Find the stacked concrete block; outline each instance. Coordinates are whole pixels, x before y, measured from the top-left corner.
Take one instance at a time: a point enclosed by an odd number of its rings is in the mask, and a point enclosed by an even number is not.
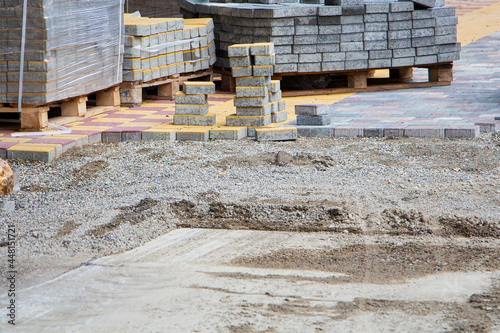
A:
[[[305,105],[295,105],[295,112],[297,116],[296,122],[298,126],[323,126],[331,124],[330,106],[325,104],[309,104]]]
[[[132,12],[139,11],[143,15],[149,17],[157,17],[161,18],[168,17],[183,17],[180,13],[180,9],[178,5],[176,0],[126,0],[126,12]]]
[[[180,8],[214,19],[218,66],[230,68],[228,50],[230,45],[244,43],[273,42],[275,46],[276,62],[273,73],[313,73],[415,66],[451,62],[459,58],[460,45],[456,39],[457,18],[452,7],[445,7],[441,0],[390,1],[328,0],[325,5],[314,5],[302,3],[282,3],[278,5],[262,5],[235,3],[196,3],[191,0],[180,0]]]
[[[158,18],[138,17],[134,14],[125,14],[125,53],[123,65],[123,80],[131,82],[139,81],[146,82],[178,74],[194,72],[208,68],[215,63],[215,48],[213,27],[213,22],[210,18],[198,19],[166,18]]]
[[[228,48],[229,56],[229,62],[232,70],[232,74],[236,82],[236,95],[234,101],[236,108],[236,114],[226,117],[227,126],[236,126],[259,127],[266,126],[274,122],[286,121],[287,117],[285,103],[282,99],[279,80],[271,80],[275,63],[275,48],[273,43],[256,43],[254,44],[239,44],[233,45]]]
[[[174,125],[181,125],[204,126],[214,126],[216,119],[216,115],[209,112],[208,95],[215,94],[215,83],[203,81],[198,82],[192,81],[183,82],[183,91],[175,93],[175,106]]]
[[[82,1],[65,0],[29,0],[27,8],[25,50],[22,56],[23,1],[5,0],[0,2],[0,103],[18,103],[21,65],[21,57],[24,56],[23,73],[22,104],[41,105],[74,97],[87,95],[118,84],[122,81],[123,31],[123,16],[122,0]]]

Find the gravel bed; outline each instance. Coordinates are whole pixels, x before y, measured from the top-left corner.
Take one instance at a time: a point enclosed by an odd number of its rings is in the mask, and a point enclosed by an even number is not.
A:
[[[381,233],[389,232],[396,227],[383,224],[410,221],[412,230],[417,233],[439,228],[439,221],[446,221],[457,230],[456,224],[470,223],[487,226],[490,233],[461,235],[495,237],[500,213],[500,138],[491,134],[472,140],[366,138],[352,139],[302,138],[295,142],[260,143],[250,140],[199,142],[146,142],[91,145],[69,151],[51,164],[22,161],[8,161],[13,167],[19,169],[21,192],[1,198],[0,207],[7,207],[9,202],[15,202],[15,210],[3,209],[0,213],[0,228],[5,231],[7,223],[14,221],[17,227],[18,251],[22,280],[25,286],[40,282],[99,257],[132,249],[179,226],[203,226],[206,220],[215,216],[210,209],[214,204],[247,209],[250,215],[265,211],[268,225],[273,219],[277,206],[281,211],[300,206],[320,207],[322,214],[336,207],[341,213],[340,223],[350,223],[348,228],[333,228],[332,232],[363,232],[367,224],[380,225],[378,229]],[[311,217],[286,214],[288,221],[278,230],[284,230],[295,221],[319,221],[318,210]],[[192,206],[196,214],[182,214],[176,208],[182,202]],[[232,213],[223,222],[228,226],[228,219],[238,218]],[[434,221],[426,226],[415,226],[426,221]],[[6,231],[0,237],[0,243],[6,239]],[[4,271],[5,262],[0,262],[0,271]],[[0,245],[0,256],[7,248]],[[258,221],[253,216],[248,221]]]

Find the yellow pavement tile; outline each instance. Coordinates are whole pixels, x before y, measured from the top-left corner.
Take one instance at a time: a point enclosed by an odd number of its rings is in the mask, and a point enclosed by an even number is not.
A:
[[[48,152],[52,151],[57,148],[55,147],[62,146],[59,144],[18,144],[14,146],[7,149],[10,151],[19,151],[38,152]]]
[[[25,138],[0,138],[0,142],[12,142],[23,143],[31,140],[34,138],[29,138],[23,137]]]
[[[82,139],[87,138],[87,135],[71,134],[58,134],[56,135],[47,135],[40,138],[45,139],[63,139],[74,140],[76,141]]]
[[[92,120],[89,122],[93,122],[108,123],[106,122],[114,123],[121,122],[119,123],[124,123],[136,120],[136,118],[102,118],[98,119]]]

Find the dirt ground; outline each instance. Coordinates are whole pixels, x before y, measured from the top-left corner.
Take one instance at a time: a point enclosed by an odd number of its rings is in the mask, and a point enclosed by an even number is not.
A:
[[[22,283],[27,287],[41,283],[94,259],[132,249],[175,228],[203,228],[281,232],[341,234],[348,242],[340,247],[316,248],[270,248],[260,254],[242,253],[226,265],[262,269],[285,269],[342,273],[338,276],[326,278],[296,278],[332,285],[364,283],[389,285],[446,272],[499,272],[500,267],[500,139],[496,134],[472,140],[388,139],[300,139],[296,142],[261,144],[252,141],[193,143],[154,143],[148,142],[92,145],[72,150],[50,165],[11,160],[12,165],[21,171],[21,192],[2,201],[16,201],[14,216],[17,220],[22,262]],[[422,315],[441,313],[447,325],[442,332],[490,332],[500,328],[500,281],[495,279],[487,289],[470,295],[465,303],[429,301],[415,302],[386,299],[357,298],[352,302],[339,302],[333,309],[316,305],[312,307],[292,302],[283,305],[263,304],[270,313],[300,316],[335,311],[343,319],[361,312],[379,313],[398,311]],[[226,332],[262,332],[250,322],[242,325],[226,325]],[[249,280],[260,278],[247,273],[212,273],[216,276],[234,279]],[[384,241],[376,244],[360,242],[360,237],[384,237]],[[56,219],[49,209],[61,204]],[[0,251],[5,251],[5,241],[0,235]],[[267,332],[280,332],[276,326]],[[265,279],[275,279],[271,273]]]

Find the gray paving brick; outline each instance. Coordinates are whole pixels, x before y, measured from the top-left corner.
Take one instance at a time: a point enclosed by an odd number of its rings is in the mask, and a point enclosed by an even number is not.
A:
[[[434,28],[423,28],[419,29],[413,29],[411,30],[411,34],[413,38],[427,37],[431,37],[435,35],[435,31]]]
[[[411,38],[411,30],[396,30],[392,31],[388,31],[387,35],[389,40],[396,40],[407,39]]]
[[[455,8],[453,7],[444,7],[444,5],[442,6],[435,6],[440,8],[433,8],[429,10],[432,11],[434,17],[444,17],[455,16]]]
[[[298,126],[297,129],[298,137],[334,137],[334,129],[333,127],[329,127],[307,126]]]
[[[435,35],[448,35],[452,34],[456,35],[457,33],[457,26],[440,26],[435,28]]]
[[[412,40],[410,39],[402,39],[398,40],[389,40],[388,44],[388,48],[391,49],[405,48],[409,48],[412,47]]]
[[[348,128],[336,127],[334,131],[335,138],[336,137],[349,137],[354,138],[363,136],[363,128]]]
[[[435,37],[425,37],[421,38],[412,38],[412,47],[416,47],[431,46],[435,44],[436,42]]]
[[[318,23],[320,26],[323,25],[340,25],[340,16],[327,16],[321,17],[322,16],[318,17]]]
[[[461,126],[457,128],[448,128],[444,130],[444,136],[448,138],[476,138],[480,136],[480,127],[478,126]]]
[[[318,33],[321,35],[336,35],[340,37],[341,36],[337,35],[341,33],[341,26],[339,25],[325,25],[323,26],[319,26]]]
[[[386,41],[365,41],[364,44],[364,49],[368,51],[377,50],[386,50],[388,47],[388,42]]]
[[[294,24],[295,26],[306,25],[317,25],[318,23],[317,17],[315,16],[311,16],[313,17],[295,17],[294,20]]]
[[[413,57],[409,57],[405,58],[393,58],[392,61],[392,66],[395,67],[400,67],[413,66],[415,63],[415,58]]]
[[[321,53],[316,53],[314,54],[299,54],[299,63],[322,62],[322,57]]]
[[[375,50],[373,51],[369,51],[369,59],[374,59],[372,60],[381,59],[390,59],[392,56],[392,50]]]
[[[346,52],[346,60],[365,60],[369,58],[369,56],[368,51],[355,51],[353,52]]]
[[[293,63],[297,63],[299,55],[297,54],[277,54],[276,57],[276,64]]]
[[[435,43],[438,44],[446,44],[453,43],[457,41],[457,38],[456,34],[451,34],[453,35],[447,35],[435,36]]]
[[[443,0],[413,0],[415,3],[425,7],[440,7],[445,5],[445,1]]]
[[[417,29],[421,28],[436,27],[436,20],[435,18],[431,18],[429,19],[414,19],[412,24],[413,28]]]
[[[396,2],[391,2],[390,5],[390,12],[410,12],[414,10],[414,3],[410,1],[400,1]]]
[[[345,63],[345,68],[346,70],[363,69],[368,67],[368,60],[346,60]]]
[[[362,42],[364,39],[364,35],[361,31],[361,33],[345,33],[340,36],[340,42],[344,43],[345,42]]]
[[[363,136],[366,137],[383,137],[384,135],[384,128],[365,128],[363,132]]]
[[[321,65],[322,71],[336,71],[345,70],[345,63],[344,61],[341,61],[337,62],[322,62]]]
[[[412,13],[412,18],[415,20],[425,19],[429,19],[434,18],[434,15],[431,9],[424,10],[420,9],[418,10],[414,10]]]
[[[322,56],[322,61],[325,62],[334,62],[345,61],[346,57],[345,52],[332,52],[330,53],[323,53]]]
[[[384,137],[403,137],[404,135],[404,128],[385,128],[384,131]]]
[[[298,66],[298,71],[301,72],[321,72],[321,63],[299,63]]]
[[[299,114],[298,116],[297,114],[297,125],[300,126],[322,126],[329,125],[331,122],[331,116],[329,115],[303,115]]]
[[[290,63],[288,64],[276,64],[274,69],[275,73],[284,73],[293,72],[297,72],[298,67],[297,63]]]
[[[300,115],[318,116],[319,115],[329,115],[330,113],[330,105],[326,104],[301,104],[295,106],[295,114]]]
[[[319,35],[318,38],[318,43],[339,43],[340,41],[340,35],[334,34],[331,34],[327,35]]]
[[[258,77],[251,76],[247,77],[236,78],[236,85],[239,86],[266,86],[270,84],[271,82],[271,78],[267,76],[262,77]]]
[[[295,37],[294,35],[294,39],[293,43],[296,44],[318,44],[318,35],[296,35]]]
[[[275,46],[275,53],[278,54],[288,54],[292,53],[292,46],[290,45],[277,45],[279,46]]]
[[[396,58],[412,57],[416,56],[416,49],[414,48],[402,48],[400,49],[394,49],[393,52],[393,57]]]
[[[341,30],[342,34],[344,34],[364,32],[364,24],[362,23],[360,24],[344,24],[341,26]]]
[[[342,6],[342,17],[352,15],[362,15],[365,13],[365,9],[362,1],[359,5],[348,5]]]
[[[389,57],[388,59],[380,59],[368,60],[368,67],[371,68],[387,68],[391,67],[392,63],[392,61]]]
[[[388,18],[389,22],[394,21],[411,21],[412,19],[412,17],[411,12],[399,12],[395,13],[390,13],[388,14]]]
[[[348,43],[341,43],[340,46],[341,51],[362,51],[364,46],[363,42],[350,42]]]
[[[376,22],[372,23],[365,23],[365,32],[377,32],[388,31],[388,22]]]
[[[460,55],[459,52],[451,52],[449,53],[439,53],[438,56],[438,62],[448,62],[455,61],[460,59]]]
[[[360,0],[325,0],[325,5],[330,6],[334,5],[337,6],[355,6],[362,5],[364,1]]]
[[[329,44],[318,44],[317,47],[317,52],[323,53],[334,52],[339,52],[340,50],[340,44],[338,43],[333,43]]]
[[[317,35],[318,33],[318,26],[306,25],[296,25],[295,28],[295,35]]]
[[[365,11],[367,14],[372,13],[388,13],[389,11],[389,3],[366,3],[365,6]]]
[[[437,55],[428,55],[426,56],[421,56],[415,57],[415,65],[428,64],[433,64],[438,62],[438,58]]]
[[[444,132],[445,132],[443,128],[438,128],[419,126],[408,126],[404,131],[404,136],[407,137],[417,137],[438,138],[444,138]]]
[[[293,52],[294,54],[309,53],[316,53],[317,51],[316,45],[293,45]]]
[[[439,49],[438,46],[429,46],[427,47],[418,47],[416,50],[416,55],[419,56],[434,55],[439,53]]]
[[[360,24],[364,23],[364,19],[363,15],[350,15],[346,16],[341,16],[340,19],[340,24],[344,25],[351,24]]]
[[[458,23],[458,19],[456,16],[452,16],[450,17],[436,17],[436,26],[457,25]]]
[[[293,44],[294,38],[293,40],[293,36],[271,36],[269,40],[271,42],[275,44],[275,46],[280,45],[289,45]]]
[[[340,16],[342,13],[341,7],[337,6],[321,6],[319,7],[318,8],[318,16]]]
[[[367,41],[373,41],[386,40],[388,35],[387,36],[387,32],[365,32],[364,35],[364,40]]]
[[[410,20],[406,20],[404,21],[389,21],[389,30],[408,30],[412,28],[412,21]]]
[[[388,20],[388,14],[386,13],[379,13],[375,14],[365,14],[364,17],[364,22],[366,23],[383,22],[387,22]]]

